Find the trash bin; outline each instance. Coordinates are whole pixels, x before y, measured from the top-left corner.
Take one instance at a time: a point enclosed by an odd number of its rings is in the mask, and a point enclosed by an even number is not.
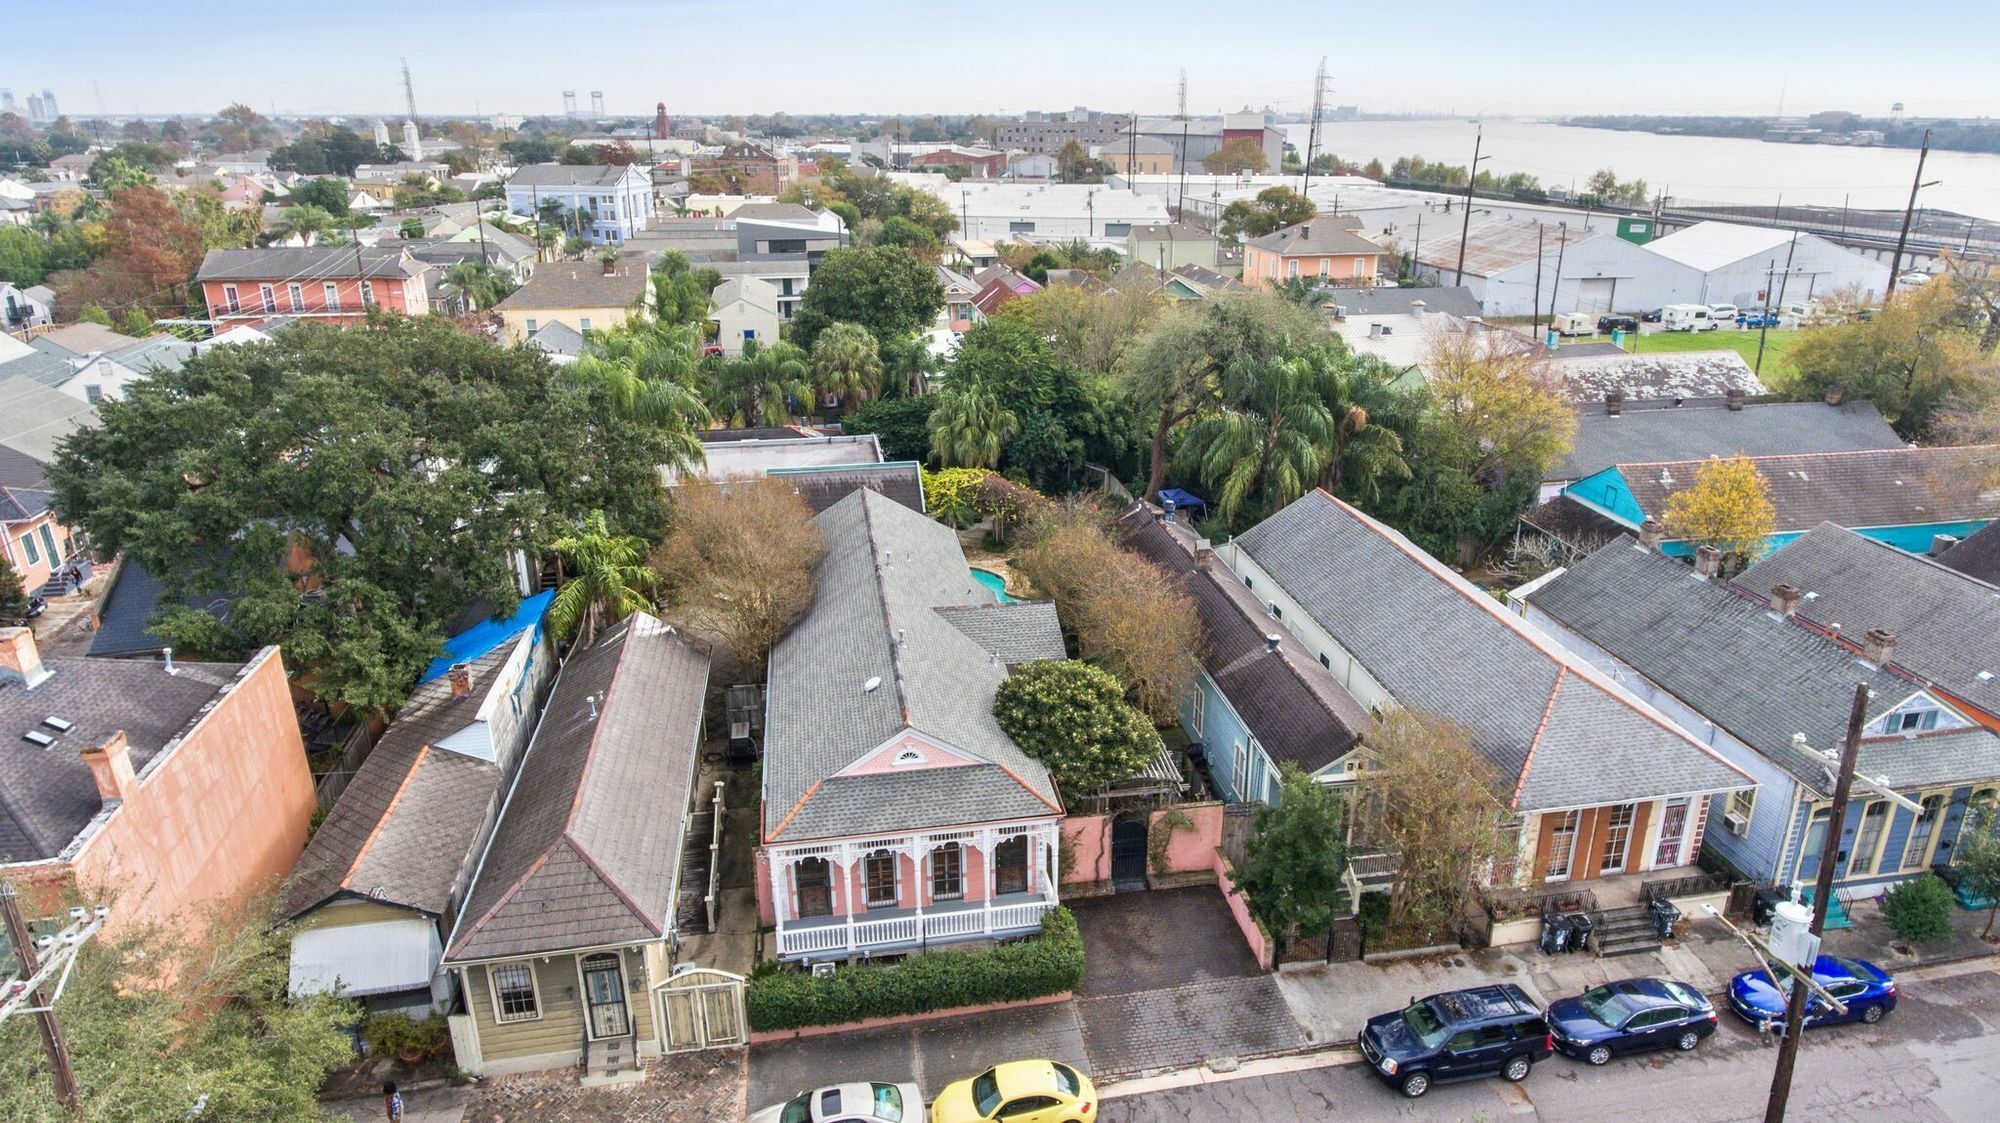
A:
[[[1681,911],[1666,898],[1653,898],[1649,905],[1658,938],[1664,941],[1673,938],[1674,929],[1681,915]]]
[[[1587,913],[1576,913],[1569,918],[1570,938],[1568,949],[1572,953],[1589,949],[1595,924]]]
[[[1780,889],[1763,888],[1758,890],[1752,902],[1752,920],[1754,925],[1761,927],[1769,924],[1778,904],[1788,899],[1788,895]]]

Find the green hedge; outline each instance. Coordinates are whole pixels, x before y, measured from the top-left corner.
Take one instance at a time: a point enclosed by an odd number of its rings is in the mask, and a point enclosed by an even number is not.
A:
[[[841,967],[826,979],[791,970],[759,972],[749,980],[746,997],[750,1029],[760,1032],[849,1023],[871,1018],[905,1016],[958,1007],[1025,1000],[1074,990],[1084,975],[1084,949],[1075,918],[1066,908],[1056,907],[1044,915],[1040,936],[978,951],[928,951],[894,964],[865,963]]]

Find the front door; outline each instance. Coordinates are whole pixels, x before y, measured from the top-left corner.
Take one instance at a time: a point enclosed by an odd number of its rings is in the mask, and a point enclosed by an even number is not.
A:
[[[1147,844],[1147,829],[1145,821],[1139,817],[1118,820],[1113,827],[1111,877],[1116,891],[1142,890],[1146,888]]]
[[[1008,839],[995,847],[995,895],[1027,892],[1028,886],[1027,838],[1023,835]]]
[[[626,1001],[621,959],[616,953],[587,956],[583,962],[583,980],[590,1036],[595,1040],[628,1036],[631,1031],[629,1012]]]

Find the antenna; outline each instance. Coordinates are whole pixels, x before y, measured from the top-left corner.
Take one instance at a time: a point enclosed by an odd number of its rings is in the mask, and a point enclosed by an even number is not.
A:
[[[1315,89],[1311,113],[1311,123],[1304,163],[1304,175],[1301,194],[1309,197],[1310,176],[1316,152],[1324,105],[1324,98],[1328,78],[1326,66],[1327,58],[1322,56],[1315,76]]]
[[[417,112],[410,69],[406,57],[401,59],[402,78],[406,96],[406,102],[409,120],[415,121],[417,117]]]
[[[1178,96],[1178,118],[1184,121],[1188,119],[1187,96],[1187,72],[1185,68],[1181,68],[1179,75]]]

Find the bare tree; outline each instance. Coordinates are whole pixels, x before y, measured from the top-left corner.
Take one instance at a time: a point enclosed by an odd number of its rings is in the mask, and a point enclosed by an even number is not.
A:
[[[1397,709],[1386,716],[1366,741],[1373,765],[1361,778],[1360,822],[1363,836],[1397,856],[1398,866],[1391,898],[1390,923],[1402,936],[1443,936],[1477,896],[1482,878],[1512,852],[1513,841],[1501,826],[1508,815],[1497,772],[1473,743],[1471,731],[1449,719],[1409,709]]]
[[[808,504],[786,483],[767,477],[719,482],[705,479],[687,479],[672,492],[668,534],[648,559],[666,585],[669,608],[679,621],[730,651],[745,672],[759,674],[768,651],[813,601],[813,571],[826,547]]]

